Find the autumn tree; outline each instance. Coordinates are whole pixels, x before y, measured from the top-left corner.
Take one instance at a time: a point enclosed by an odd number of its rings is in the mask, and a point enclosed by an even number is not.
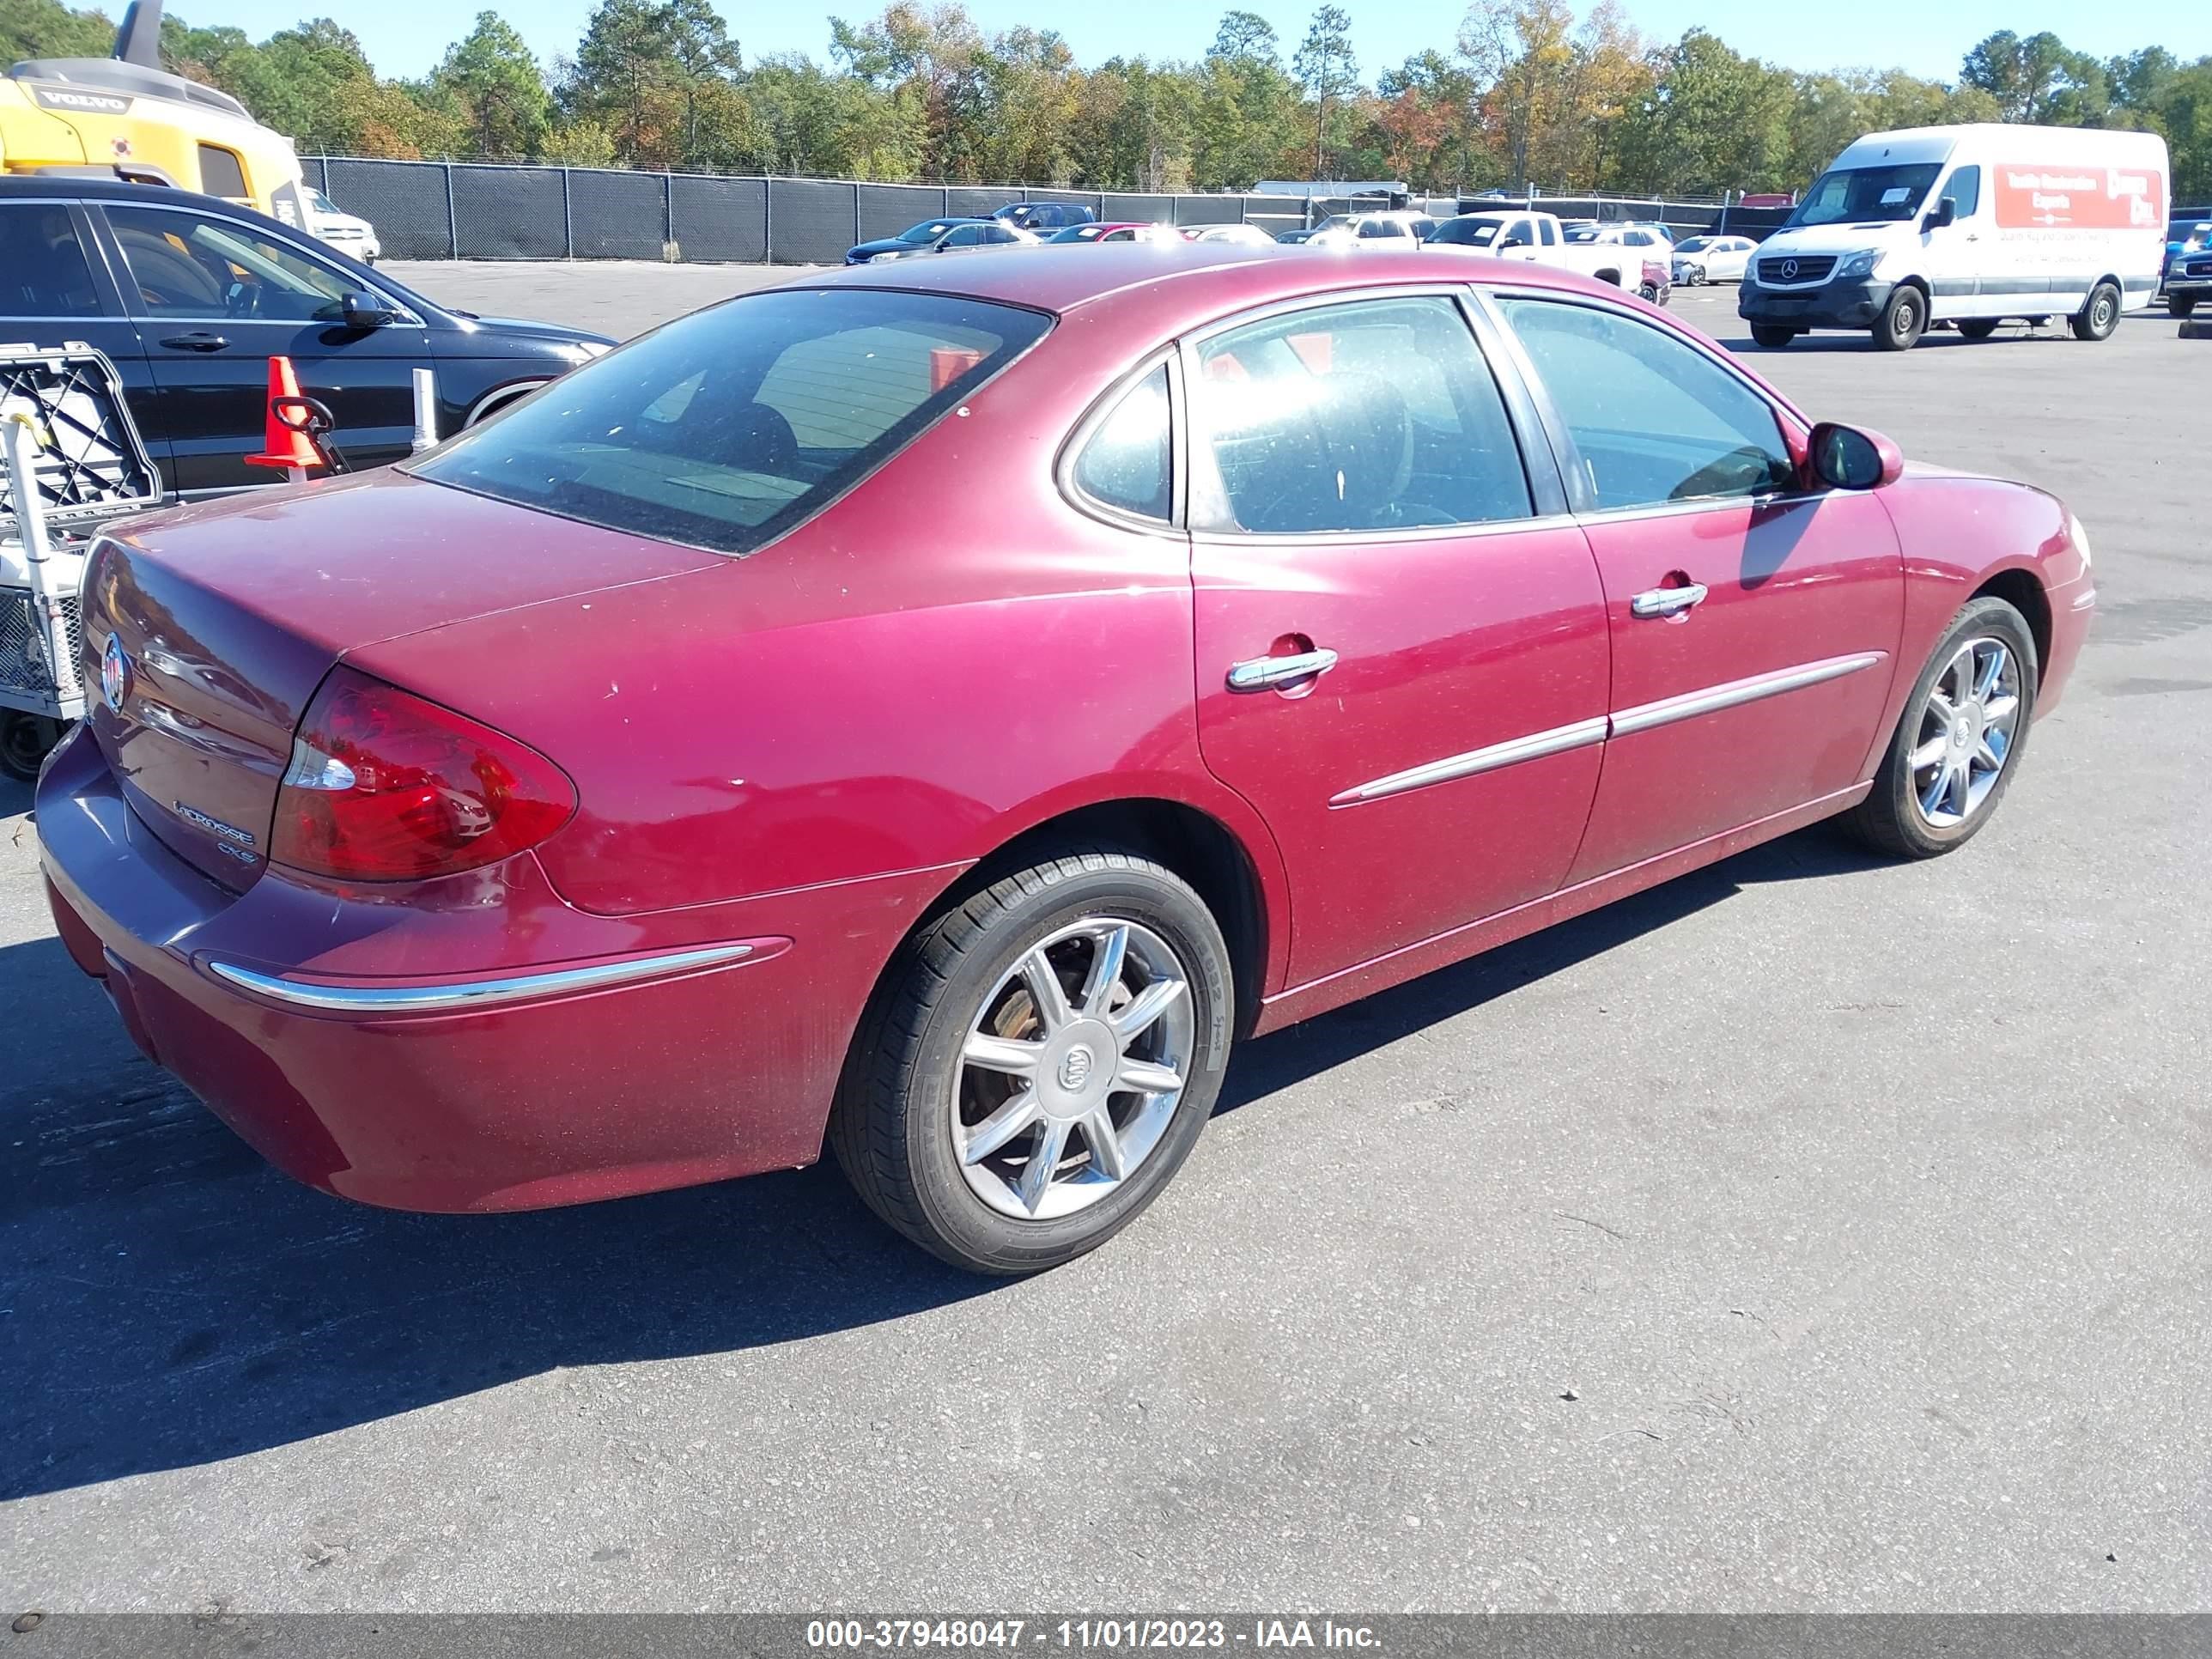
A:
[[[1325,149],[1331,100],[1336,100],[1340,107],[1358,90],[1358,64],[1349,40],[1350,17],[1340,6],[1324,4],[1314,13],[1307,35],[1293,58],[1292,72],[1297,82],[1315,100],[1314,177],[1327,177]]]

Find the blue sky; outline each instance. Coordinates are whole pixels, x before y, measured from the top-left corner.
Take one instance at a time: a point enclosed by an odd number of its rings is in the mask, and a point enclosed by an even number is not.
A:
[[[1630,19],[1645,35],[1670,40],[1694,24],[1711,29],[1739,50],[1801,70],[1863,63],[1951,79],[1966,47],[1995,29],[2053,30],[2072,47],[2107,56],[2158,43],[2186,60],[2212,52],[2212,6],[2201,0],[2139,0],[2132,5],[2086,8],[2077,0],[2005,0],[2004,3],[1929,4],[1927,0],[1854,0],[1846,7],[1778,0],[1622,0]],[[258,39],[312,15],[330,14],[357,33],[380,73],[413,76],[430,68],[483,5],[479,0],[171,0],[170,10],[195,25],[234,24]],[[1026,21],[1059,28],[1086,64],[1120,53],[1194,58],[1202,52],[1228,0],[1119,0],[1109,7],[1038,4],[1036,0],[967,0],[970,13],[988,30]],[[1352,17],[1354,42],[1365,77],[1425,46],[1449,45],[1463,8],[1451,0],[1341,0]],[[722,0],[720,8],[749,58],[793,49],[826,58],[829,13],[804,4],[759,7],[744,0]],[[497,8],[545,59],[573,49],[593,0],[523,0]],[[1290,46],[1302,37],[1313,5],[1245,3],[1270,20]],[[844,0],[838,13],[855,21],[880,9],[882,0]]]

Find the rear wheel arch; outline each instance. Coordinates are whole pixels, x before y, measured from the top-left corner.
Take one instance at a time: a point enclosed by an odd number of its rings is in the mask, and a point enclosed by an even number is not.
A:
[[[1030,824],[1005,840],[954,880],[917,918],[914,931],[927,927],[947,908],[1002,877],[1073,847],[1113,845],[1160,863],[1190,885],[1211,911],[1229,946],[1237,994],[1237,1034],[1249,1032],[1269,974],[1271,956],[1279,943],[1269,902],[1269,883],[1249,842],[1214,814],[1188,802],[1158,797],[1130,797],[1106,799],[1063,811]],[[1272,860],[1272,846],[1261,854]]]

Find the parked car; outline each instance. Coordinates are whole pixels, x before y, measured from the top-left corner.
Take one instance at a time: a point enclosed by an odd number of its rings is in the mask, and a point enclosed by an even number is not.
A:
[[[1079,204],[1054,202],[1025,202],[1008,204],[999,209],[991,216],[1002,223],[1048,240],[1060,230],[1095,222],[1097,216],[1091,208]]]
[[[414,437],[413,371],[435,371],[440,431],[452,433],[483,419],[612,344],[604,337],[549,323],[489,319],[441,307],[306,234],[234,204],[167,188],[74,177],[0,178],[0,330],[40,344],[80,339],[105,351],[122,373],[131,410],[168,488],[188,499],[281,480],[282,474],[243,461],[264,446],[268,358],[290,356],[305,392],[331,408],[336,444],[356,468],[404,458]]]
[[[956,218],[922,222],[895,237],[858,245],[848,250],[845,262],[848,266],[991,246],[1036,246],[1039,237],[992,218]]]
[[[380,240],[371,221],[340,210],[321,190],[306,186],[304,192],[313,231],[318,238],[371,266],[381,257]]]
[[[1333,216],[1323,221],[1306,240],[1310,246],[1349,247],[1403,246],[1425,241],[1437,222],[1428,214],[1406,210],[1384,210]]]
[[[2149,305],[2159,282],[2168,185],[2167,146],[2155,132],[1989,124],[1872,133],[1852,143],[1808,191],[1783,227],[1763,244],[1740,287],[1738,308],[1758,344],[1778,349],[1812,329],[1865,330],[1881,349],[1909,349],[1931,324],[1952,322],[1966,339],[1986,339],[2006,319],[2064,315],[2077,338],[2100,341],[2114,333],[2125,310]]]
[[[1756,252],[1759,245],[1748,237],[1717,234],[1690,237],[1675,245],[1671,264],[1672,281],[1685,286],[1697,286],[1710,283],[1741,282],[1749,258]]]
[[[1096,222],[1066,228],[1047,240],[1054,244],[1082,244],[1181,240],[1174,227],[1141,222]]]
[[[1276,239],[1261,228],[1248,223],[1223,223],[1185,229],[1185,234],[1190,240],[1202,243],[1222,243],[1243,246],[1272,246]]]
[[[1547,212],[1518,208],[1459,216],[1439,223],[1429,240],[1431,246],[1455,247],[1573,272],[1620,288],[1640,287],[1645,259],[1664,258],[1667,244],[1648,228],[1620,225],[1565,224]],[[1637,282],[1627,280],[1633,270]]]
[[[59,935],[140,1043],[285,1170],[365,1203],[453,1212],[542,1207],[807,1164],[828,1148],[891,1226],[971,1270],[1031,1272],[1100,1244],[1152,1201],[1206,1125],[1231,1046],[1830,816],[1899,857],[1954,852],[1992,818],[2030,731],[2073,673],[2095,597],[2087,537],[2061,502],[2019,483],[1916,470],[1881,436],[1809,416],[1706,337],[1608,288],[1544,268],[1440,270],[1430,253],[1277,259],[1170,245],[850,270],[739,296],[641,337],[503,417],[399,467],[159,519],[93,555],[82,647],[101,697],[46,767],[34,815]]]

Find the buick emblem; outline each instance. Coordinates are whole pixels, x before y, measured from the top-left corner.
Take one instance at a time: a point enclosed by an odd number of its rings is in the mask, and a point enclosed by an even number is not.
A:
[[[1780,269],[1782,276],[1785,281],[1795,280],[1799,273],[1799,265],[1796,258],[1791,258],[1784,259]]]
[[[1082,1090],[1090,1079],[1095,1059],[1090,1048],[1079,1045],[1070,1049],[1064,1057],[1059,1069],[1059,1080],[1063,1089],[1072,1092]]]
[[[112,713],[121,714],[129,690],[131,670],[130,661],[117,636],[111,634],[103,655],[100,672],[101,695]]]

